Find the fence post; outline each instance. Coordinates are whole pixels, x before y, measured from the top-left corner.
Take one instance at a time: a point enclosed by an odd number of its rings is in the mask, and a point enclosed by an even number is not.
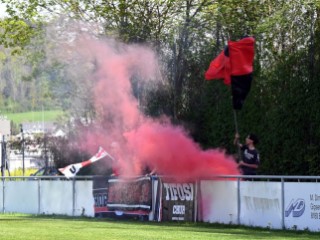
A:
[[[155,213],[156,211],[155,206],[156,202],[155,191],[157,191],[159,182],[158,177],[157,179],[151,175],[150,178],[151,182],[151,186],[152,200],[152,218],[151,220],[154,221],[155,221]],[[157,181],[157,186],[155,189],[155,181]],[[150,219],[150,218],[149,216],[149,221]],[[148,215],[150,216],[150,214]],[[157,194],[156,195],[157,197]]]
[[[285,205],[284,201],[285,199],[284,200],[285,195],[284,190],[284,179],[282,176],[281,181],[281,205],[282,221],[282,229],[285,229],[285,207],[284,203]]]
[[[194,205],[194,221],[196,224],[197,220],[198,206],[198,193],[199,189],[198,184],[199,184],[199,180],[196,180],[195,183],[195,190]]]
[[[5,181],[4,176],[2,176],[2,180],[3,186],[2,190],[3,192],[3,200],[2,198],[3,202],[3,207],[2,205],[3,209],[2,212],[5,213]]]
[[[72,206],[73,210],[72,208],[72,216],[75,216],[75,200],[76,196],[75,183],[75,177],[73,177],[72,180],[72,192],[73,198],[72,196],[73,201]]]
[[[37,182],[38,182],[38,213],[40,216],[41,206],[41,179],[39,178]]]
[[[237,223],[239,226],[241,222],[240,221],[241,205],[240,190],[240,179],[238,176],[237,181]]]

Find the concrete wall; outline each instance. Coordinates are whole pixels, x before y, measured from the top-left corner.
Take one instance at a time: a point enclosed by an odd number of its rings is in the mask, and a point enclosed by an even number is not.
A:
[[[320,184],[315,182],[254,181],[221,180],[205,180],[199,182],[198,205],[198,219],[207,222],[215,223],[236,224],[251,226],[267,227],[274,229],[294,229],[303,230],[320,231]],[[23,178],[12,181],[7,178],[2,178],[7,180],[0,181],[0,212],[14,212],[34,214],[59,214],[73,216],[87,216],[94,217],[93,180],[31,180],[28,178]]]
[[[28,180],[24,181],[20,180],[14,181],[4,181],[0,182],[0,211],[5,212],[14,212],[34,214],[59,214],[73,216],[81,216],[81,215],[93,217],[94,215],[94,201],[92,193],[92,181],[85,181],[79,180],[75,181],[55,180]]]
[[[277,229],[290,229],[320,231],[320,184],[316,182],[278,182],[248,181],[201,181],[200,185],[201,195],[200,199],[202,220],[206,222],[213,222],[229,224],[238,224],[250,226],[266,227]]]

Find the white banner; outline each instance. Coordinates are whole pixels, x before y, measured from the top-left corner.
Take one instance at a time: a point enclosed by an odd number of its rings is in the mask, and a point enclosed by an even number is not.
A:
[[[281,182],[270,182],[248,181],[240,181],[240,200],[241,204],[240,209],[240,223],[246,225],[253,226],[266,227],[278,229],[282,227],[282,220],[281,197]]]
[[[285,219],[285,225],[287,229],[297,229],[302,230],[307,229],[313,231],[320,231],[320,187],[319,183],[295,183],[291,182],[289,183],[285,183],[285,213],[284,211]]]

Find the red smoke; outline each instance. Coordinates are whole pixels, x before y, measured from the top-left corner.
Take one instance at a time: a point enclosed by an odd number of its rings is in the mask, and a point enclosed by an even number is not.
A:
[[[175,179],[188,180],[222,174],[238,174],[237,167],[234,160],[232,158],[228,157],[220,150],[215,150],[215,149],[204,151],[188,136],[182,128],[173,126],[169,124],[164,125],[157,122],[149,122],[142,125],[137,129],[125,134],[128,144],[134,154],[141,163],[149,165],[151,168],[155,168],[158,174],[162,175],[173,176]]]
[[[157,174],[171,176],[178,180],[190,180],[207,176],[228,174],[239,174],[236,163],[233,158],[227,156],[219,149],[204,150],[188,136],[184,129],[156,119],[149,119],[139,111],[137,99],[133,96],[130,79],[138,76],[139,81],[152,81],[155,77],[158,68],[155,55],[151,50],[140,46],[130,46],[116,45],[105,42],[91,41],[85,43],[86,54],[90,53],[97,61],[97,70],[94,76],[94,90],[95,108],[98,118],[94,128],[85,134],[83,142],[89,151],[95,152],[100,145],[116,159],[121,175],[128,176],[141,173],[141,168],[147,164],[150,168],[156,168]]]

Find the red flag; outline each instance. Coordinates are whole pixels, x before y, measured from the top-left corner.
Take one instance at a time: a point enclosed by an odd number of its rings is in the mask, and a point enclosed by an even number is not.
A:
[[[231,79],[233,108],[236,110],[240,110],[242,107],[251,87],[253,67],[254,53],[254,43],[255,41],[253,37],[246,37],[236,42],[228,41],[228,45],[230,61],[231,69]]]
[[[229,54],[230,60],[231,70],[230,74],[233,76],[237,76],[249,74],[253,72],[254,49],[254,43],[255,41],[253,37],[247,37],[237,41],[228,41]]]
[[[246,37],[238,41],[228,41],[228,47],[223,51],[211,62],[209,67],[205,74],[205,80],[218,79],[224,79],[224,83],[227,85],[231,85],[233,104],[233,109],[239,110],[242,108],[244,101],[250,90],[252,79],[253,66],[254,54],[254,45],[255,39],[252,37]]]
[[[215,59],[211,62],[209,67],[205,74],[205,78],[206,80],[219,79],[224,79],[224,83],[229,86],[231,82],[230,77],[230,62],[229,57],[226,56],[223,50]]]

